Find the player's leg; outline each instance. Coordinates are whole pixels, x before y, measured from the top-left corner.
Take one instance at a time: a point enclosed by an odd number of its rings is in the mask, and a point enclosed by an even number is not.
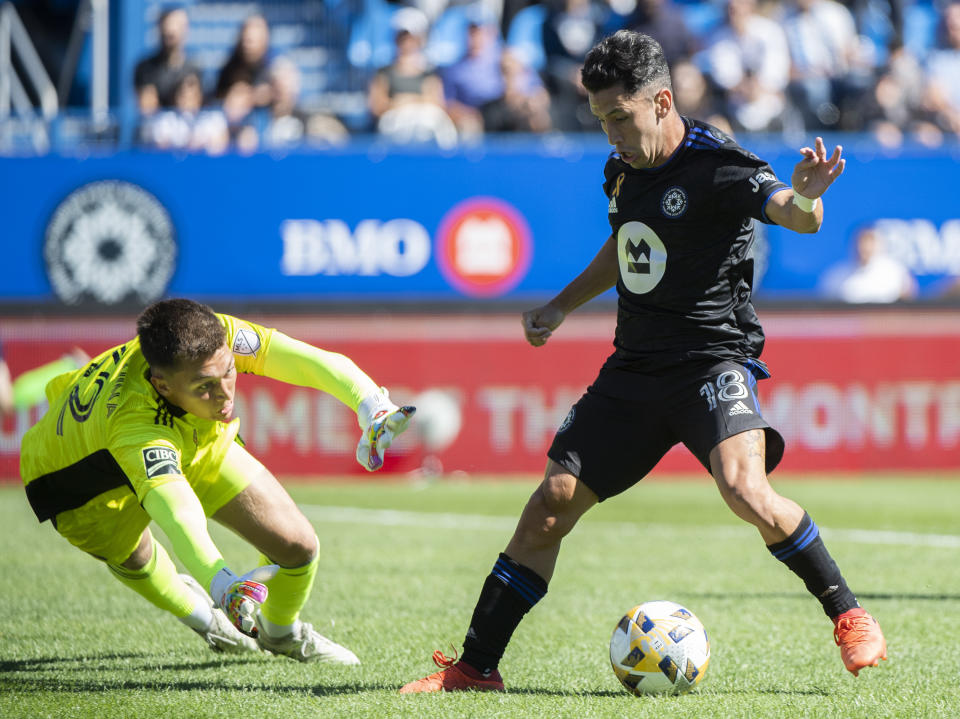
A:
[[[267,580],[268,597],[261,607],[258,620],[260,646],[274,653],[283,654],[302,661],[330,661],[353,665],[360,662],[353,653],[318,634],[311,625],[301,621],[299,616],[311,593],[319,563],[319,542],[313,527],[272,473],[247,451],[235,443],[230,447],[220,472],[219,484],[244,488],[213,513],[213,518],[231,529],[248,541],[261,552],[261,564],[277,564],[280,568],[274,579]]]
[[[545,595],[554,570],[562,539],[571,531],[581,516],[598,501],[597,494],[553,460],[548,460],[545,477],[529,499],[521,514],[515,531],[504,552],[500,554],[484,583],[464,643],[463,661],[484,676],[489,676],[498,669],[499,662],[517,626],[529,610]]]
[[[135,550],[122,562],[107,561],[107,566],[116,579],[162,610],[167,611],[202,637],[212,650],[233,653],[240,653],[259,650],[256,643],[250,638],[237,631],[223,613],[214,607],[213,602],[202,588],[188,575],[178,575],[176,568],[162,544],[157,543],[148,529],[144,529]]]
[[[765,432],[759,429],[752,429],[724,440],[710,453],[711,465],[717,485],[728,506],[739,516],[757,527],[771,554],[801,578],[809,592],[820,601],[825,612],[835,623],[835,640],[840,647],[845,667],[856,675],[865,666],[876,666],[881,658],[886,659],[886,643],[878,624],[859,604],[821,538],[817,526],[806,512],[791,500],[781,496],[770,487],[764,468]]]
[[[885,642],[876,621],[862,610],[820,537],[817,525],[799,505],[775,492],[768,481],[768,473],[776,466],[783,453],[783,438],[763,419],[756,395],[756,381],[751,373],[733,363],[725,362],[710,368],[706,375],[690,383],[687,392],[689,400],[679,416],[688,426],[685,442],[711,472],[723,498],[734,513],[757,528],[770,552],[801,578],[807,588],[821,603],[825,612],[834,621],[845,666],[855,674],[864,666],[875,664],[886,655]]]
[[[768,546],[784,541],[796,531],[804,517],[804,510],[792,500],[781,496],[773,490],[766,476],[765,466],[766,448],[764,429],[749,429],[723,440],[709,453],[710,468],[722,497],[729,507],[737,516],[755,526]]]
[[[463,644],[464,652],[459,662],[436,652],[433,658],[442,671],[403,686],[401,693],[471,690],[503,690],[504,686],[498,670],[499,662],[517,626],[534,605],[546,594],[562,541],[583,514],[599,500],[595,493],[553,460],[548,460],[545,476],[524,507],[514,533],[504,552],[500,554],[483,585]]]
[[[635,484],[657,463],[673,442],[657,422],[646,423],[654,415],[643,412],[637,403],[588,392],[571,411],[554,437],[544,478],[527,502],[511,540],[485,580],[464,643],[464,654],[456,665],[437,651],[433,659],[443,670],[402,687],[401,693],[412,693],[477,689],[496,690],[504,689],[498,666],[506,647],[523,617],[547,592],[562,541],[584,513],[601,500],[608,498]],[[641,438],[635,446],[621,440],[626,436]]]

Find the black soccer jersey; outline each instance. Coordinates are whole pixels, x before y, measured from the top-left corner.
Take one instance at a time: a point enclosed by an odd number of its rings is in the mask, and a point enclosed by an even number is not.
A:
[[[764,210],[770,195],[789,186],[777,179],[769,164],[740,147],[732,138],[711,126],[685,117],[686,135],[667,163],[652,169],[632,169],[613,152],[606,163],[604,189],[609,202],[609,219],[617,244],[619,267],[617,286],[619,301],[614,354],[607,360],[606,367],[646,371],[672,366],[685,360],[714,358],[740,360],[759,357],[765,339],[752,304],[754,219],[769,223]]]

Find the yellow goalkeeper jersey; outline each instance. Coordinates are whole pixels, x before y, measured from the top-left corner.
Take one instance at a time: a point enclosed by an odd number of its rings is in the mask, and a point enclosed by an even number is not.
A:
[[[30,503],[41,523],[67,510],[77,509],[101,494],[127,485],[140,503],[152,488],[184,477],[200,495],[205,485],[215,481],[230,443],[235,440],[239,427],[239,417],[227,423],[198,418],[166,402],[149,382],[149,369],[136,337],[93,358],[85,367],[56,377],[45,387],[50,410],[25,434],[21,447],[21,473]],[[262,375],[275,330],[226,315],[217,315],[227,331],[227,344],[232,348],[238,372]]]

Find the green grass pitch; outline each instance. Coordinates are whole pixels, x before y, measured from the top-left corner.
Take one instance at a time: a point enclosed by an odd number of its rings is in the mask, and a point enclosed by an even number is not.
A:
[[[960,717],[960,482],[933,478],[775,480],[775,487],[808,508],[855,593],[884,626],[891,658],[856,678],[844,671],[829,622],[797,578],[769,556],[756,533],[729,513],[709,480],[669,481],[652,477],[628,493],[593,510],[566,540],[548,596],[521,624],[502,664],[507,693],[398,696],[400,685],[434,670],[431,652],[460,644],[479,589],[537,478],[509,482],[440,480],[432,483],[290,484],[289,489],[316,527],[322,543],[322,567],[304,618],[358,654],[362,667],[307,665],[276,657],[224,658],[209,651],[194,634],[114,581],[104,567],[71,547],[47,524],[38,526],[18,486],[0,487],[0,717],[97,719],[374,717],[643,718]],[[698,690],[682,697],[635,698],[621,689],[608,664],[607,643],[620,614],[638,602],[660,598],[682,602],[702,619],[711,639],[713,659]],[[235,570],[246,571],[256,560],[252,549],[216,525],[213,535]]]

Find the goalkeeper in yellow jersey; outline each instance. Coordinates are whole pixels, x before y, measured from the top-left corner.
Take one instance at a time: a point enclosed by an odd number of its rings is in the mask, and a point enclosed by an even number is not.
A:
[[[40,521],[50,520],[58,532],[76,546],[104,562],[117,579],[197,632],[213,650],[236,653],[262,650],[300,660],[359,664],[354,653],[317,633],[298,617],[309,595],[318,568],[319,541],[311,525],[273,475],[237,441],[239,420],[232,417],[238,372],[257,374],[327,392],[356,411],[361,433],[356,458],[368,471],[378,470],[394,437],[405,429],[415,408],[394,406],[386,393],[348,358],[298,341],[278,331],[215,312],[189,299],[171,299],[152,304],[137,319],[137,337],[92,359],[85,367],[56,377],[45,387],[50,410],[25,436],[21,448],[21,472],[30,504]],[[261,552],[260,566],[240,576],[229,568],[207,532],[208,516],[233,530]],[[178,574],[164,547],[155,541],[148,527],[152,519],[164,532],[189,574]]]

